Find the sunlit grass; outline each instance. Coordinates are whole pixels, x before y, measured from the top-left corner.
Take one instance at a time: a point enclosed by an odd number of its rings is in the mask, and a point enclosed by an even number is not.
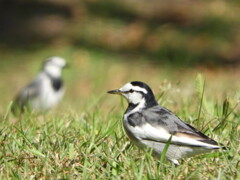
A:
[[[0,177],[8,179],[65,179],[187,179],[240,179],[240,159],[239,155],[240,149],[239,143],[240,135],[240,119],[238,103],[239,99],[239,87],[237,71],[227,72],[216,70],[182,69],[170,67],[165,67],[160,64],[151,64],[140,60],[136,62],[127,62],[128,57],[119,56],[113,61],[114,56],[96,52],[90,52],[85,49],[74,50],[70,48],[64,48],[55,52],[53,47],[46,50],[32,52],[27,55],[17,54],[20,59],[32,59],[32,61],[25,60],[20,66],[10,54],[4,56],[10,63],[4,62],[4,72],[0,72],[1,91],[5,93],[0,95],[1,100],[0,143]],[[130,143],[122,127],[122,116],[127,105],[125,101],[119,97],[110,96],[106,94],[107,90],[118,88],[130,80],[141,80],[149,84],[155,92],[158,102],[171,110],[184,120],[202,131],[207,135],[230,148],[225,152],[215,152],[180,161],[180,165],[176,167],[171,163],[165,160],[157,161],[148,152],[142,151]],[[25,114],[19,119],[10,114],[9,109],[13,97],[36,73],[43,58],[55,54],[65,57],[73,67],[64,73],[65,83],[67,87],[65,98],[58,108],[44,115],[30,114]],[[204,94],[202,91],[205,78]],[[202,75],[196,76],[201,71]]]

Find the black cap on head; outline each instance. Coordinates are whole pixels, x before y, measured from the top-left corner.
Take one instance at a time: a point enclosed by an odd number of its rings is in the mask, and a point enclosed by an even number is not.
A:
[[[130,83],[134,86],[138,86],[147,90],[148,94],[150,94],[154,96],[154,95],[151,89],[146,83],[139,81],[133,81]]]

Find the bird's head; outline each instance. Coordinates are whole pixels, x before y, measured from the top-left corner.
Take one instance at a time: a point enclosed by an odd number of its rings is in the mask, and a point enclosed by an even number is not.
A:
[[[108,93],[113,94],[119,94],[125,97],[127,100],[129,104],[137,105],[141,103],[145,103],[145,107],[150,107],[156,105],[157,105],[154,95],[150,87],[146,84],[142,82],[138,81],[133,81],[126,84],[122,87],[120,89],[108,91]]]
[[[43,64],[43,70],[49,74],[50,75],[56,77],[61,76],[62,69],[67,66],[67,65],[66,61],[62,58],[57,56],[52,56],[54,57],[51,57],[45,60],[45,62]]]

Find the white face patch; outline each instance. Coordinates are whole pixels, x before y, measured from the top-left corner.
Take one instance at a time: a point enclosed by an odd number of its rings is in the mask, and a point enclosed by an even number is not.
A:
[[[145,102],[145,100],[142,95],[141,93],[147,94],[147,90],[138,86],[134,86],[130,83],[126,83],[128,84],[125,84],[122,88],[118,89],[124,93],[122,95],[126,98],[129,103],[138,104],[144,100]]]
[[[144,99],[141,93],[137,92],[131,92],[133,93],[128,92],[130,93],[123,93],[123,96],[127,99],[129,103],[138,104],[142,101],[144,100]]]
[[[62,69],[56,66],[46,66],[44,69],[44,71],[48,73],[50,75],[54,77],[60,77],[62,72]]]

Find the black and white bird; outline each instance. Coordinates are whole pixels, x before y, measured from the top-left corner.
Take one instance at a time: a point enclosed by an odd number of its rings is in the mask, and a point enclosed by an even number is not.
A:
[[[15,114],[23,112],[26,108],[30,110],[34,110],[39,112],[43,112],[48,110],[56,106],[61,100],[64,94],[64,90],[62,76],[62,70],[66,65],[66,61],[62,58],[60,57],[54,56],[45,60],[45,61],[39,74],[20,92],[16,98],[13,103],[12,110]]]
[[[160,157],[161,154],[166,144],[171,136],[171,140],[166,154],[166,158],[172,162],[177,165],[179,164],[178,160],[186,157],[190,157],[199,154],[209,152],[216,149],[225,148],[221,145],[220,145],[215,141],[194,128],[190,125],[184,122],[178,117],[170,111],[163,107],[158,104],[152,91],[150,87],[146,84],[142,82],[137,81],[133,81],[126,84],[122,87],[120,89],[108,91],[108,93],[113,94],[119,94],[123,96],[127,99],[128,103],[128,107],[124,115],[123,120],[123,125],[126,132],[128,136],[137,146],[151,148],[154,156]]]

